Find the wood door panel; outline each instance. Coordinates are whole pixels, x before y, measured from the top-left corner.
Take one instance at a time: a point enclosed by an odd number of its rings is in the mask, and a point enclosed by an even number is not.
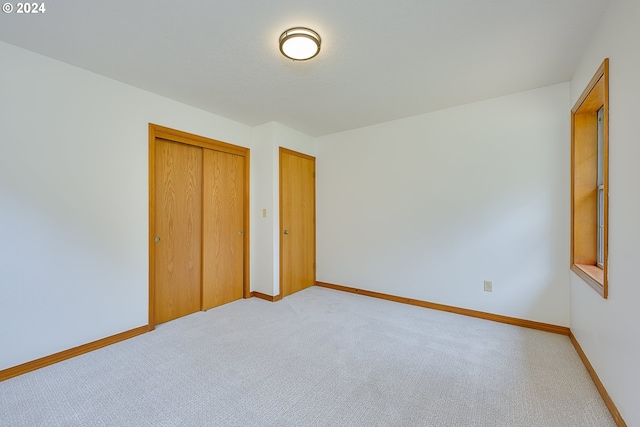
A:
[[[282,149],[280,153],[281,207],[281,295],[286,296],[306,288],[315,284],[315,159],[308,156]]]
[[[155,325],[220,304],[249,295],[249,219],[248,215],[249,197],[249,149],[149,123],[149,327],[154,330]]]
[[[201,310],[201,246],[202,206],[201,202],[202,186],[202,149],[184,144],[157,139],[155,150],[155,231],[160,240],[155,242],[155,323],[161,323]]]
[[[203,177],[203,204],[205,215],[203,221],[203,301],[202,306],[204,310],[234,301],[243,297],[243,259],[244,181],[244,158],[237,155],[211,150],[204,150]]]

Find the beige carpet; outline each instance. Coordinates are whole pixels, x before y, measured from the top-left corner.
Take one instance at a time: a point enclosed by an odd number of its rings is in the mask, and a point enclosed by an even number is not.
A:
[[[314,287],[273,303],[257,299],[243,300],[161,325],[154,332],[0,383],[0,425],[6,426],[470,426],[604,427],[615,425],[568,337]]]

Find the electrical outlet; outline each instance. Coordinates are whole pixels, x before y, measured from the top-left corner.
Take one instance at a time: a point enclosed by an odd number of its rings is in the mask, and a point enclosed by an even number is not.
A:
[[[484,283],[484,291],[487,292],[492,292],[492,281],[485,280]]]

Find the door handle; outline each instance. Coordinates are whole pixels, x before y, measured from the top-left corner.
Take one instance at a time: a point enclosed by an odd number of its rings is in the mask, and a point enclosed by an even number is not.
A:
[[[157,243],[161,241],[159,240],[161,240],[159,236],[156,236],[154,240],[156,244]]]
[[[284,234],[287,235],[289,234],[289,231],[288,230],[284,230]]]

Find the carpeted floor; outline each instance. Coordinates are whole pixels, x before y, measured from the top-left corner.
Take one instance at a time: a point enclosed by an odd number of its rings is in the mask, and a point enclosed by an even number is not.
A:
[[[568,337],[395,303],[313,286],[274,304],[256,298],[243,300],[157,326],[156,331],[0,383],[0,426],[472,426],[601,427],[616,426]]]

